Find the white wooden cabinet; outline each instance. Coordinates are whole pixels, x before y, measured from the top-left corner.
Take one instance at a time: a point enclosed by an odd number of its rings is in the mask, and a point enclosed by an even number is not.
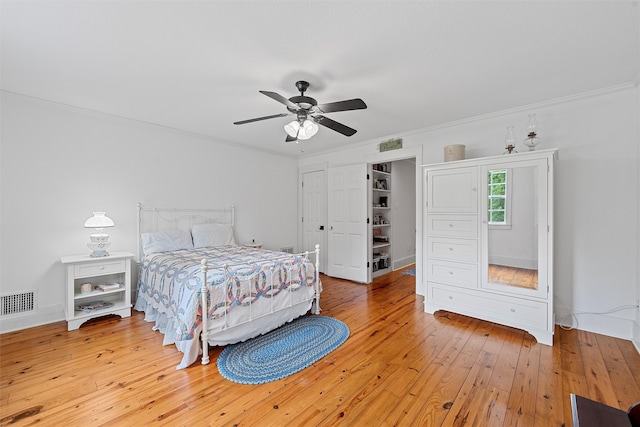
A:
[[[426,213],[424,219],[425,240],[423,254],[427,290],[424,303],[426,312],[446,310],[526,330],[542,344],[552,345],[554,329],[553,306],[553,165],[558,150],[554,149],[428,165],[424,165]],[[505,211],[504,220],[489,215],[489,176],[496,171],[505,171],[507,191],[500,205]]]
[[[436,213],[440,212],[448,214],[455,213],[478,213],[478,172],[477,168],[460,167],[452,167],[439,170],[431,174],[431,179],[427,181],[427,204],[430,213]]]
[[[68,323],[68,330],[78,329],[83,323],[93,318],[114,314],[119,315],[124,318],[131,316],[131,260],[135,255],[128,252],[110,252],[109,256],[97,258],[93,258],[88,255],[63,256],[60,261],[65,265],[67,270],[66,277],[67,282],[66,289],[66,319]],[[85,307],[98,302],[105,302],[112,305],[106,308],[84,311],[79,307]],[[103,291],[96,288],[99,284],[116,283],[120,285],[117,289]],[[83,291],[82,284],[90,289]]]

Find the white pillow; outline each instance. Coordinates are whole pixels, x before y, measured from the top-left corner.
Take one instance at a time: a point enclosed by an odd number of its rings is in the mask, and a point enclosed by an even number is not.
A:
[[[232,226],[227,224],[216,224],[211,223],[207,224],[199,224],[192,226],[191,235],[192,233],[194,248],[211,247],[230,245],[235,245]]]
[[[168,231],[164,231],[148,233],[143,233],[141,237],[143,248],[143,253],[147,255],[158,252],[164,252],[185,249],[193,249],[194,247],[191,235],[188,231],[176,230],[170,230]]]

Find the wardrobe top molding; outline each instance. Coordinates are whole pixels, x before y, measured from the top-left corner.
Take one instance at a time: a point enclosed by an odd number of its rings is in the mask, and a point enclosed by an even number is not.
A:
[[[558,149],[554,148],[550,149],[522,152],[524,153],[505,154],[493,156],[468,159],[420,165],[423,168],[430,168],[458,166],[472,166],[490,163],[499,163],[511,161],[523,161],[528,159],[548,157],[553,157],[556,161]]]

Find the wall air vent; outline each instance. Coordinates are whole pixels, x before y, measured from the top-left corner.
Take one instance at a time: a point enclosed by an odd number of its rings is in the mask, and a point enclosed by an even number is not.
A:
[[[0,316],[5,316],[28,312],[35,311],[35,291],[28,291],[17,293],[4,295],[0,296]]]

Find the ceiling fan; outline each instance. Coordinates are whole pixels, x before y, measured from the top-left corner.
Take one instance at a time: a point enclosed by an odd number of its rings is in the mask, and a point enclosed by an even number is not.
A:
[[[321,114],[351,110],[366,109],[367,107],[363,100],[359,98],[323,104],[318,104],[315,99],[304,95],[305,91],[309,88],[309,83],[305,81],[298,81],[295,85],[300,92],[300,96],[294,96],[288,99],[274,92],[264,91],[259,92],[285,105],[289,113],[283,113],[234,122],[235,125],[239,125],[273,118],[284,117],[290,114],[295,114],[297,119],[284,126],[287,133],[286,142],[292,142],[308,139],[314,135],[318,130],[318,124],[329,128],[346,136],[351,136],[357,132],[356,130],[326,117]]]

